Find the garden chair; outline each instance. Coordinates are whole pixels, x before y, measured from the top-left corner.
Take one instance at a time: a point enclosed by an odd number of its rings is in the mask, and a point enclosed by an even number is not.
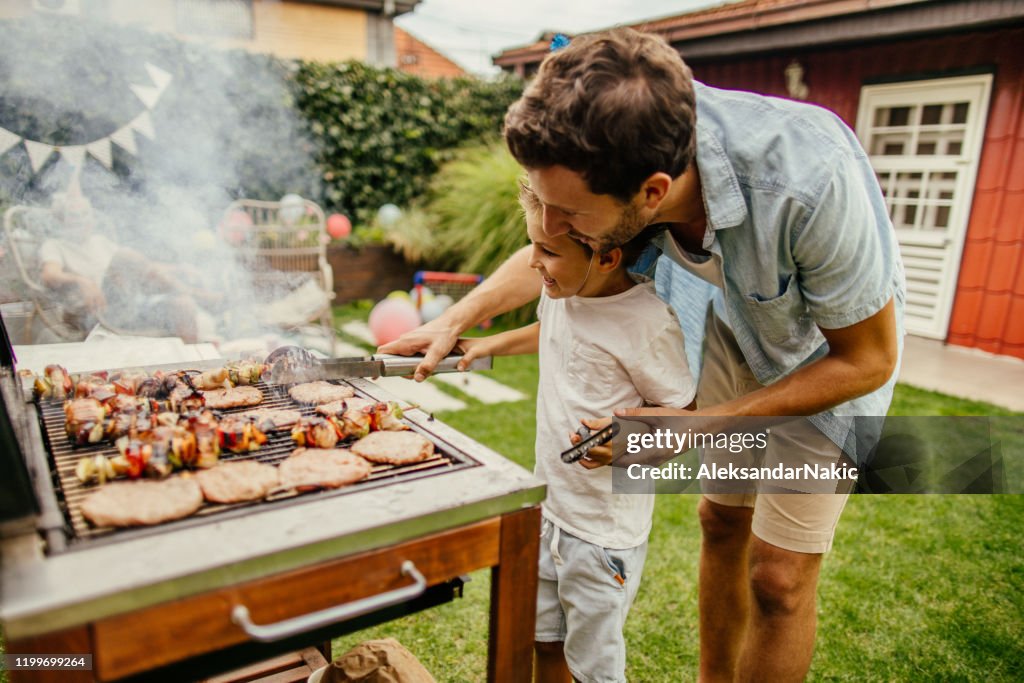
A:
[[[327,260],[326,245],[330,241],[326,232],[324,211],[313,201],[296,198],[295,202],[284,204],[278,201],[236,200],[227,207],[221,225],[222,235],[228,243],[234,245],[238,259],[250,276],[261,304],[258,313],[260,322],[286,330],[298,330],[310,324],[318,324],[326,343],[328,353],[333,353],[335,336],[332,307],[334,292],[333,270]]]
[[[43,285],[40,280],[41,265],[38,259],[39,246],[58,230],[58,225],[51,211],[47,208],[18,205],[5,210],[3,222],[5,243],[18,274],[18,282],[13,283],[18,290],[14,293],[32,307],[26,325],[32,340],[65,342],[82,341],[88,332],[84,311],[66,301],[56,293]]]
[[[83,340],[97,324],[117,335],[130,336],[167,336],[164,331],[145,329],[127,329],[113,325],[107,321],[102,312],[89,313],[77,295],[54,290],[43,285],[40,279],[41,269],[38,253],[43,241],[59,233],[60,226],[50,208],[18,205],[6,209],[3,220],[4,237],[19,278],[17,295],[31,306],[30,319],[26,325],[33,343],[54,342],[71,342]]]

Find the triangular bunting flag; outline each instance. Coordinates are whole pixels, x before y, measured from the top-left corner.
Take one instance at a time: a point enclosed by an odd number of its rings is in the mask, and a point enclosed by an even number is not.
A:
[[[109,138],[104,138],[86,146],[86,150],[110,171],[112,168],[112,160],[111,143]]]
[[[31,168],[34,173],[38,171],[45,163],[56,149],[54,146],[26,139],[25,138],[24,143],[30,159]]]
[[[59,152],[75,169],[77,171],[81,170],[86,150],[84,146],[76,146],[60,147]]]
[[[150,77],[157,89],[158,95],[162,93],[172,79],[171,74],[154,65],[147,62],[145,67]]]
[[[135,95],[146,105],[147,109],[151,109],[157,102],[161,94],[159,89],[155,87],[136,85],[131,85],[130,88]]]
[[[154,131],[151,118],[148,112],[144,112],[129,124],[129,127],[152,140],[155,139],[155,131]]]
[[[115,143],[126,151],[133,155],[137,155],[137,147],[135,142],[134,133],[130,125],[121,128],[109,136],[110,140]]]
[[[20,142],[23,138],[5,129],[0,128],[0,155],[5,153]]]

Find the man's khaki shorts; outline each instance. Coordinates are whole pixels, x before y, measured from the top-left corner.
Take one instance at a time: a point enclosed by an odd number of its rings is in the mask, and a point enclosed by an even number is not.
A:
[[[763,480],[749,483],[746,490],[737,493],[737,486],[718,488],[708,482],[702,482],[702,494],[711,502],[725,506],[753,508],[752,534],[769,544],[791,551],[819,554],[830,550],[838,520],[849,496],[849,486],[838,485],[845,493],[778,493],[787,490],[777,483]],[[709,312],[703,365],[697,395],[698,408],[704,408],[728,401],[761,388],[745,360],[731,331],[714,312]],[[824,466],[839,462],[842,452],[830,439],[804,420],[786,423],[782,428],[772,430],[765,448],[758,452],[732,453],[707,449],[702,453],[702,460],[726,464],[731,461],[739,465],[761,465],[818,463]],[[818,490],[836,491],[836,481],[825,481]]]

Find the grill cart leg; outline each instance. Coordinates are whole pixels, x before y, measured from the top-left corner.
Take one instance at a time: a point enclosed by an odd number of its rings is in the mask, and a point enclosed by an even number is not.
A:
[[[531,680],[535,621],[540,522],[540,506],[508,514],[502,516],[499,565],[492,569],[489,640],[488,679],[489,683],[527,683]]]

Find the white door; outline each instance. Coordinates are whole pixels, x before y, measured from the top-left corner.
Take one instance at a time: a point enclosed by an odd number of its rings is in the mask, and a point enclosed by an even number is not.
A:
[[[866,86],[862,89],[856,131],[869,155],[883,191],[900,246],[907,274],[906,331],[943,340],[946,336],[957,280],[980,154],[992,80],[991,74]]]

